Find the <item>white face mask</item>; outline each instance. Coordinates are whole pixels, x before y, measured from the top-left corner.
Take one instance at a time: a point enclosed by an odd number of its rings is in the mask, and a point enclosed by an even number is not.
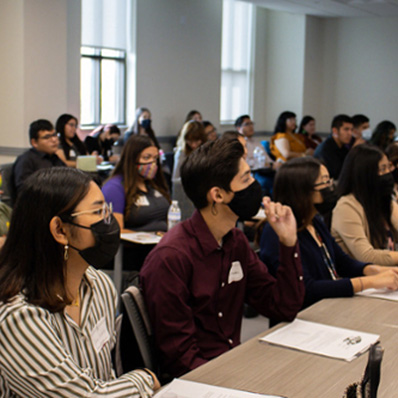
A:
[[[372,131],[370,127],[369,128],[362,130],[362,138],[367,141],[369,141],[372,135]]]

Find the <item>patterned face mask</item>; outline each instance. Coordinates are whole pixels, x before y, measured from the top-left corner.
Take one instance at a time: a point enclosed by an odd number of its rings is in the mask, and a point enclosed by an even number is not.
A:
[[[145,179],[153,179],[156,175],[158,168],[158,166],[156,162],[152,162],[148,163],[137,163],[137,165],[138,173]]]

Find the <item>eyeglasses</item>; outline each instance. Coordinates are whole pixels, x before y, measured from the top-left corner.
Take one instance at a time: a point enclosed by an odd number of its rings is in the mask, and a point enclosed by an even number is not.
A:
[[[242,125],[244,127],[253,126],[256,124],[253,122],[244,122]]]
[[[383,175],[393,171],[394,170],[396,166],[393,163],[389,162],[388,164],[384,164],[378,171],[379,175]]]
[[[56,132],[52,134],[47,134],[41,137],[39,137],[39,139],[48,140],[52,138],[57,138],[59,137],[59,133]]]
[[[112,202],[108,205],[105,201],[102,206],[102,207],[96,209],[88,210],[84,210],[79,212],[73,213],[69,216],[72,218],[85,214],[94,214],[100,216],[105,222],[105,223],[109,224],[111,220],[111,216],[113,212],[113,207]]]
[[[334,180],[332,179],[334,178],[329,178],[329,179],[322,182],[317,183],[313,185],[314,190],[317,190],[314,188],[316,188],[320,186],[325,186],[323,185],[329,186],[333,185]]]

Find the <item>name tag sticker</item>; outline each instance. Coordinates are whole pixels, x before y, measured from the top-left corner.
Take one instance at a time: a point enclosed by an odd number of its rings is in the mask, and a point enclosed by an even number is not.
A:
[[[110,338],[110,335],[106,325],[105,318],[103,316],[91,332],[91,339],[95,349],[98,354],[99,352]]]
[[[137,199],[135,203],[137,207],[138,206],[149,206],[149,202],[146,196],[140,195]]]
[[[228,284],[230,284],[233,282],[237,282],[243,279],[244,274],[240,263],[239,261],[235,261],[234,263],[233,261],[228,277]]]

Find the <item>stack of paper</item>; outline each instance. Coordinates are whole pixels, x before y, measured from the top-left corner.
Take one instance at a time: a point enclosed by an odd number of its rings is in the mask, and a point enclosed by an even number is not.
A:
[[[253,393],[237,390],[225,388],[189,381],[177,379],[174,379],[172,383],[163,388],[160,392],[156,394],[156,398],[281,398],[283,397],[272,395],[266,395]]]
[[[379,298],[394,301],[398,301],[398,291],[393,291],[391,290],[386,288],[382,289],[376,289],[370,288],[372,289],[368,289],[356,294],[358,295],[375,298]]]
[[[158,244],[162,237],[153,232],[135,232],[133,233],[122,233],[121,235],[121,239],[123,240],[141,244]]]
[[[378,341],[380,336],[368,333],[325,325],[297,319],[295,321],[261,338],[260,340],[274,344],[329,357],[351,361],[364,352],[373,344]]]

